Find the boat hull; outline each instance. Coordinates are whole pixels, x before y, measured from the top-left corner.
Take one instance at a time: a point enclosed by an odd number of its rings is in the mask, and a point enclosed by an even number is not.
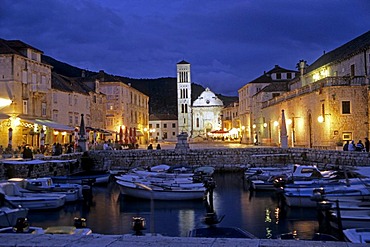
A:
[[[10,227],[15,225],[18,218],[23,218],[27,217],[28,211],[28,209],[26,208],[15,208],[1,207],[0,210],[0,226],[3,227]]]
[[[192,200],[203,199],[205,195],[205,188],[199,188],[195,190],[189,189],[170,190],[158,188],[150,190],[141,187],[133,183],[129,183],[121,181],[116,181],[120,188],[121,194],[144,199],[163,200]]]

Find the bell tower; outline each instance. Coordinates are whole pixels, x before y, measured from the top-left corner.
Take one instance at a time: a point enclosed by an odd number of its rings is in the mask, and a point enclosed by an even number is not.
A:
[[[191,98],[191,78],[190,63],[183,60],[177,63],[177,90],[178,112],[178,133],[181,134],[182,132],[187,133],[190,138],[192,134],[192,121]]]

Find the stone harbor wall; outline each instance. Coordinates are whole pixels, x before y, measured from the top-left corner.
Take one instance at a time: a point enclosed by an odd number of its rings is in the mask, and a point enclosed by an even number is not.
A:
[[[294,148],[281,149],[279,148],[243,148],[237,149],[221,148],[219,149],[189,149],[185,151],[176,149],[146,150],[135,149],[131,150],[98,150],[52,157],[48,156],[39,158],[49,162],[42,164],[5,164],[0,159],[0,179],[6,179],[10,177],[33,177],[65,175],[85,170],[123,170],[135,167],[144,167],[162,164],[175,165],[184,165],[193,167],[206,166],[214,166],[216,170],[225,171],[235,171],[242,170],[250,166],[279,166],[285,164],[315,164],[321,169],[329,165],[354,166],[366,166],[370,165],[370,153],[360,152],[347,152],[331,150],[325,150]],[[52,162],[53,158],[59,160],[58,162]]]

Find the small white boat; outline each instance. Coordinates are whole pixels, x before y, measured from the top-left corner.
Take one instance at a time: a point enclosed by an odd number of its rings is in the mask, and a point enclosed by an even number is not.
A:
[[[310,180],[320,178],[326,176],[326,172],[321,172],[316,166],[308,165],[303,165],[295,164],[282,167],[269,167],[253,168],[249,168],[245,173],[245,177],[249,184],[251,190],[275,190],[276,188],[277,182],[285,183],[289,180],[294,181],[301,180],[299,181]]]
[[[52,193],[26,193],[22,192],[22,190],[17,184],[9,182],[2,182],[0,185],[0,193],[5,194],[5,199],[14,205],[20,205],[30,210],[39,209],[52,209],[61,207],[65,204],[65,200],[66,196],[64,195]]]
[[[345,210],[340,210],[340,219],[338,217],[338,213],[335,209],[331,211],[330,218],[330,223],[333,228],[338,229],[339,225],[338,226],[339,220],[340,220],[342,225],[342,229],[355,228],[365,228],[369,227],[370,223],[370,210],[358,210],[354,209],[354,210],[349,209]]]
[[[120,180],[115,181],[119,186],[122,194],[134,197],[146,199],[163,200],[188,200],[203,199],[207,190],[204,186],[200,187],[199,186],[195,187],[186,187],[178,186],[180,187],[161,186],[150,184],[144,184],[137,182],[128,182]]]
[[[370,242],[370,228],[351,228],[343,230],[343,233],[346,241],[353,243],[364,243],[369,244]]]
[[[370,200],[370,189],[363,185],[358,184],[356,185],[348,186],[342,185],[332,186],[328,186],[321,188],[305,187],[289,188],[285,188],[283,193],[286,204],[291,207],[317,207],[317,201],[328,200],[333,201],[340,200],[338,201],[347,200]]]
[[[28,218],[18,218],[14,226],[2,228],[0,230],[0,234],[7,234],[11,233],[16,234],[22,234],[26,233],[31,234],[54,234],[77,235],[88,235],[92,234],[92,230],[86,227],[85,220],[80,218],[75,218],[75,222],[74,226],[55,226],[49,227],[45,229],[38,227],[30,226],[27,219]],[[81,226],[81,222],[83,223]]]
[[[22,192],[32,191],[30,192],[39,192],[54,193],[59,194],[66,195],[66,202],[72,202],[83,199],[83,185],[79,184],[55,184],[51,178],[52,177],[43,177],[39,178],[33,178],[29,179],[21,178],[12,178],[7,181],[18,184],[22,188],[26,190]]]
[[[19,207],[13,207],[3,206],[1,207],[0,208],[0,226],[3,227],[7,227],[15,225],[18,218],[26,217],[28,213],[28,209],[27,208]]]

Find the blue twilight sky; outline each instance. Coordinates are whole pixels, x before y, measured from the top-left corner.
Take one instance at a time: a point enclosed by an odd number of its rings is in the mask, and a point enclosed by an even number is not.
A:
[[[295,69],[297,63],[301,58],[311,64],[326,51],[332,50],[369,30],[370,26],[370,0],[364,0],[137,0],[0,0],[0,39],[19,39],[41,50],[46,54],[56,59],[81,68],[96,71],[102,69],[111,74],[137,78],[176,77],[176,63],[184,59],[192,64],[192,81],[209,88],[214,92],[229,95],[237,95],[237,90],[247,83],[273,68],[276,64],[288,69]]]

